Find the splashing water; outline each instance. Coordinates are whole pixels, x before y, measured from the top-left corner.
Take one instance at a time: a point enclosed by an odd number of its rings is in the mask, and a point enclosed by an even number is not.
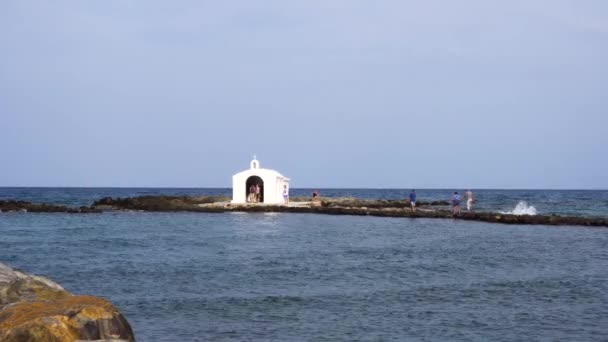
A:
[[[529,206],[527,202],[523,201],[520,201],[515,208],[511,211],[502,212],[505,214],[520,215],[530,215],[532,216],[537,215],[537,211],[535,207],[533,206]]]

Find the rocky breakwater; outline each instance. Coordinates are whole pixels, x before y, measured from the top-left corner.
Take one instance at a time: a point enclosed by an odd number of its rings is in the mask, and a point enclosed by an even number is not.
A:
[[[143,196],[124,198],[118,198],[106,197],[94,202],[92,208],[100,209],[158,211],[232,211],[236,210],[253,211],[287,211],[314,207],[308,197],[295,197],[290,200],[292,205],[288,206],[280,205],[266,205],[262,203],[240,204],[234,205],[230,203],[230,198],[223,196],[160,196]],[[384,200],[362,199],[350,197],[342,198],[326,198],[317,202],[321,208],[354,208],[385,209],[410,207],[409,201],[399,200]],[[436,201],[432,202],[418,201],[417,208],[428,208],[448,205],[448,201]]]
[[[126,198],[116,198],[106,197],[94,202],[92,207],[99,210],[118,210],[151,211],[190,211],[213,212],[224,212],[229,206],[230,197],[221,196],[160,196],[142,196]]]
[[[34,203],[26,201],[10,200],[0,200],[0,212],[34,212],[41,213],[39,212],[70,213],[98,213],[102,211],[91,207],[82,206],[78,208],[64,206],[60,205],[41,203]]]
[[[484,212],[465,213],[455,216],[451,212],[448,201],[437,201],[431,202],[417,201],[417,212],[412,212],[409,208],[409,200],[383,200],[348,198],[324,198],[319,201],[311,202],[309,198],[292,198],[289,205],[237,204],[230,204],[228,197],[202,196],[198,197],[180,196],[143,196],[128,198],[104,198],[94,203],[93,207],[99,209],[152,211],[179,211],[210,212],[217,213],[234,211],[245,212],[280,212],[372,216],[395,217],[456,219],[507,224],[591,226],[596,227],[608,227],[608,218],[602,217],[581,217],[550,215],[518,215]]]
[[[36,341],[46,341],[61,342],[87,340],[128,341],[135,341],[134,335],[130,326],[125,318],[112,303],[99,297],[73,295],[51,280],[40,276],[29,275],[13,269],[5,264],[0,263],[0,341],[7,342]]]

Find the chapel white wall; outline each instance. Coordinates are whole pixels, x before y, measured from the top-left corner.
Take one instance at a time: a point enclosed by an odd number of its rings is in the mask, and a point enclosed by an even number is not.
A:
[[[259,168],[259,162],[254,159],[250,165],[250,169],[239,173],[233,176],[233,196],[232,203],[238,204],[242,204],[246,203],[246,182],[249,177],[254,176],[260,177],[264,183],[264,204],[284,204],[283,193],[283,186],[287,185],[289,189],[289,180],[273,170]]]

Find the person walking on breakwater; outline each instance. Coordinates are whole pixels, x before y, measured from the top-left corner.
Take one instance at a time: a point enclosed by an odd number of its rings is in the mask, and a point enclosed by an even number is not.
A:
[[[454,192],[454,195],[452,196],[453,214],[454,215],[456,215],[457,212],[459,216],[461,214],[461,210],[460,203],[461,199],[459,194],[457,193],[459,192]]]
[[[467,211],[469,212],[473,211],[473,203],[475,202],[475,198],[472,191],[470,189],[468,190],[467,190],[465,194],[467,198]]]
[[[409,195],[410,204],[411,210],[412,212],[416,212],[416,191],[414,190],[413,189]]]
[[[321,205],[321,199],[319,190],[314,190],[312,194],[311,205],[311,206],[316,207],[322,206]]]
[[[287,185],[284,185],[283,194],[283,196],[285,204],[289,204],[289,195]]]

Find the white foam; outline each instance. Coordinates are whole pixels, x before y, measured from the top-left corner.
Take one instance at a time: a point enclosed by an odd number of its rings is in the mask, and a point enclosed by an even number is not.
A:
[[[532,216],[537,215],[537,211],[535,207],[533,206],[529,206],[527,202],[523,201],[520,201],[515,208],[511,211],[502,212],[505,214],[520,215],[528,215]]]

